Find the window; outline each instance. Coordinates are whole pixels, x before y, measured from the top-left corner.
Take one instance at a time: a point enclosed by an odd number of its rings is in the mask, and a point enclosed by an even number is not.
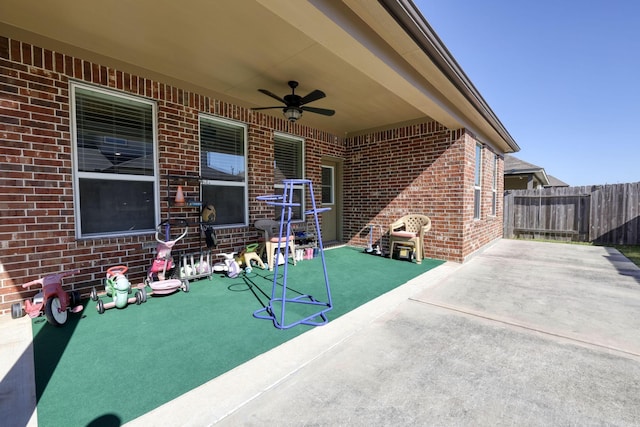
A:
[[[152,102],[128,95],[71,82],[70,86],[71,98],[72,138],[74,153],[74,185],[76,225],[76,236],[80,238],[132,234],[154,230],[159,219],[157,197],[156,132],[156,105]]]
[[[248,222],[248,201],[246,155],[246,125],[201,115],[200,120],[200,136],[202,191],[202,199],[204,203],[212,204],[216,209],[216,225],[233,226],[246,226]]]
[[[334,168],[331,166],[322,166],[322,205],[334,205]]]
[[[481,198],[482,164],[482,144],[476,144],[475,159],[475,167],[474,190],[474,219],[480,219],[481,215]]]
[[[491,215],[495,216],[497,213],[497,197],[498,175],[498,155],[494,154],[493,161],[493,168],[492,191],[492,198]]]
[[[286,179],[304,179],[304,166],[303,162],[304,154],[304,140],[286,135],[276,134],[274,137],[274,181],[276,190],[276,194],[281,194],[283,190],[283,186],[282,181]],[[305,191],[304,186],[294,186],[293,196],[294,202],[301,205],[293,208],[293,212],[292,219],[296,221],[303,220],[304,205],[305,203],[304,197]],[[276,209],[275,216],[278,220],[281,215],[281,209]]]

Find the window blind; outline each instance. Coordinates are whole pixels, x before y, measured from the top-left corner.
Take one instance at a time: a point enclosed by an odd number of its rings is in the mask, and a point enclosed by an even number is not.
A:
[[[302,179],[302,144],[298,141],[294,141],[281,138],[274,138],[274,145],[275,173],[275,182],[278,183],[285,179]]]
[[[207,120],[201,120],[200,138],[201,144],[201,173],[203,178],[215,180],[228,181],[244,181],[245,171],[244,132],[242,127],[228,125],[218,122],[215,123]]]
[[[153,140],[154,136],[153,123],[153,110],[151,105],[108,94],[76,88],[75,99],[78,165],[78,170],[82,172],[118,173],[142,175],[154,175]]]

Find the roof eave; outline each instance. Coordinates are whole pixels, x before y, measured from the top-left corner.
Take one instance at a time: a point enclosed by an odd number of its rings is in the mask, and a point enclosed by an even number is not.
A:
[[[480,114],[500,136],[512,152],[516,152],[521,149],[518,145],[458,64],[419,10],[411,0],[377,0],[413,39],[430,59]]]

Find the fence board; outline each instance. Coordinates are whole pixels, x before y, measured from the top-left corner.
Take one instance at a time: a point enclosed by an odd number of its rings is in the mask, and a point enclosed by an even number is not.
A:
[[[504,203],[504,236],[508,238],[519,237],[582,241],[603,244],[623,244],[636,245],[640,244],[640,182],[634,183],[597,186],[563,187],[528,190],[513,190],[505,192]]]

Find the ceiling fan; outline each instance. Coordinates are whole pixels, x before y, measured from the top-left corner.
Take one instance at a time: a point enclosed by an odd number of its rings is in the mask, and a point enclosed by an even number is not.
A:
[[[304,111],[315,113],[327,116],[334,116],[335,110],[305,106],[309,103],[326,97],[325,93],[317,89],[302,97],[294,93],[299,82],[294,81],[289,81],[288,84],[292,90],[291,94],[286,95],[282,98],[265,89],[257,89],[262,93],[281,102],[285,106],[276,106],[252,108],[252,110],[281,109],[288,120],[294,122],[299,119]]]

